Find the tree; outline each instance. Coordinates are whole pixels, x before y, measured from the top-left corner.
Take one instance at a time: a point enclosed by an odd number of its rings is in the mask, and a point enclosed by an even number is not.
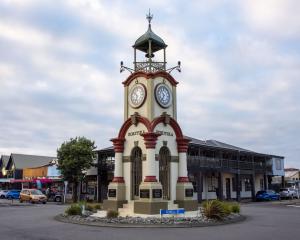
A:
[[[69,182],[72,182],[74,187],[73,194],[73,201],[77,203],[78,195],[77,191],[79,182],[83,177],[85,171],[89,169],[92,165],[93,161],[95,158],[95,153],[94,151],[96,148],[94,141],[92,141],[84,137],[76,137],[64,142],[57,151],[58,164],[58,168],[61,172],[63,178]]]

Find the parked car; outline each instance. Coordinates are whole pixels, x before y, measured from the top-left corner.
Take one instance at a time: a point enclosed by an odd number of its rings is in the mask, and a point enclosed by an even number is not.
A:
[[[19,199],[21,190],[9,190],[6,195],[6,199]]]
[[[9,190],[0,190],[0,198],[2,199],[6,198],[6,196]]]
[[[291,198],[289,199],[298,198],[299,196],[298,189],[288,188],[281,188],[279,193],[280,193],[281,198]]]
[[[48,201],[61,202],[62,202],[63,198],[63,193],[61,191],[57,191],[50,190],[45,192],[48,192],[48,194],[44,194],[47,196],[48,200]]]
[[[62,202],[63,198],[63,196],[61,192],[57,192],[57,194],[56,192],[53,198],[55,202]]]
[[[20,201],[21,203],[25,201],[33,203],[41,203],[46,204],[47,200],[46,194],[45,196],[40,190],[34,189],[23,189],[20,194]]]
[[[263,191],[258,191],[256,194],[256,201],[260,201],[275,200],[280,200],[280,194],[279,194],[272,190],[261,190]]]

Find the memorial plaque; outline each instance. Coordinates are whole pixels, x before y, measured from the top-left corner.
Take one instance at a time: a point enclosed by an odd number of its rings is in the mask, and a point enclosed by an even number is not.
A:
[[[193,197],[193,189],[185,189],[185,197]]]
[[[155,198],[162,198],[162,189],[152,189],[152,197]]]
[[[148,189],[141,189],[140,192],[140,198],[150,198],[150,190]]]
[[[108,197],[112,198],[116,198],[116,189],[109,189],[108,192]]]

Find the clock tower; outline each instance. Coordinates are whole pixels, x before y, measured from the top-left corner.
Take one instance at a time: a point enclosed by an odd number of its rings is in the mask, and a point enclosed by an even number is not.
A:
[[[134,52],[134,65],[133,69],[125,67],[121,61],[121,71],[128,70],[131,75],[123,82],[124,88],[124,122],[117,137],[112,139],[115,152],[115,164],[114,177],[108,188],[108,199],[104,201],[104,209],[116,209],[123,208],[123,204],[132,204],[132,213],[149,214],[159,214],[159,210],[178,207],[188,210],[197,210],[197,202],[193,197],[193,187],[187,176],[187,152],[189,139],[185,138],[177,121],[176,89],[178,83],[170,73],[174,69],[181,71],[179,61],[177,66],[167,69],[166,63],[166,50],[167,46],[163,40],[152,31],[151,22],[153,16],[149,12],[147,16],[148,24],[148,30],[136,40],[133,46]],[[159,61],[154,54],[158,54],[163,59]],[[145,59],[138,60],[143,52]]]

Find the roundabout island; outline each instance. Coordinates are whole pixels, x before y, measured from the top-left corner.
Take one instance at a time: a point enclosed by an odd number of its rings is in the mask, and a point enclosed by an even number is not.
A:
[[[186,227],[202,227],[222,225],[239,222],[244,220],[247,218],[240,214],[240,206],[235,203],[222,202],[217,200],[212,200],[203,203],[201,207],[199,207],[197,211],[185,211],[184,209],[168,210],[160,210],[160,214],[151,215],[141,214],[125,215],[116,211],[110,210],[107,211],[103,210],[94,211],[90,205],[72,205],[62,214],[57,215],[55,219],[61,222],[85,225],[103,227],[130,228],[145,228],[143,227],[158,228],[165,227],[172,228],[177,227],[181,228]]]

